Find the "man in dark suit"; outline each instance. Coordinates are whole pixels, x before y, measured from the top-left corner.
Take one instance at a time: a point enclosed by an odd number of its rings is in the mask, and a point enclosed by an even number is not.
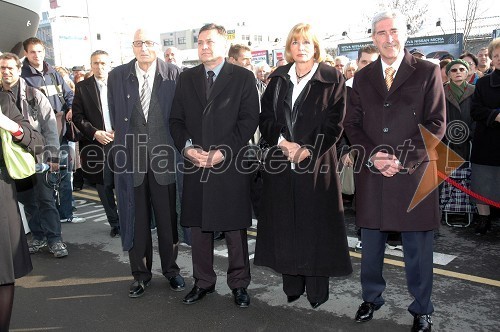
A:
[[[75,89],[75,96],[73,102],[73,121],[77,127],[86,137],[80,141],[80,153],[82,168],[84,172],[84,176],[88,178],[91,183],[96,183],[96,187],[110,226],[111,226],[110,237],[116,237],[119,233],[119,221],[114,192],[114,175],[112,169],[113,163],[109,155],[114,137],[114,133],[112,129],[107,100],[107,82],[110,62],[108,52],[97,50],[91,54],[91,65],[93,76],[77,83]]]
[[[392,231],[401,232],[408,289],[414,300],[407,309],[414,317],[412,331],[431,331],[431,315],[434,309],[431,300],[433,269],[433,236],[440,223],[440,214],[438,205],[437,178],[435,145],[426,147],[419,126],[423,127],[437,137],[436,143],[443,137],[445,130],[445,100],[438,66],[424,60],[416,59],[404,49],[406,38],[406,18],[397,12],[389,11],[375,15],[372,25],[372,38],[380,53],[380,58],[357,73],[349,98],[344,127],[351,144],[358,147],[358,162],[362,163],[356,176],[356,193],[357,197],[356,224],[362,229],[363,251],[361,263],[361,280],[363,301],[356,314],[355,321],[362,322],[372,320],[373,312],[385,303],[382,295],[386,284],[382,274],[385,245],[388,233]],[[428,188],[429,194],[413,208],[408,208],[421,182]]]
[[[177,85],[170,122],[170,126],[176,147],[185,155],[184,191],[182,198],[181,224],[186,227],[191,227],[193,272],[195,285],[183,300],[185,304],[196,303],[209,293],[215,291],[216,275],[213,269],[213,231],[224,231],[229,253],[227,283],[233,292],[235,303],[240,307],[248,307],[250,299],[246,289],[250,281],[250,272],[246,228],[251,225],[250,180],[250,173],[243,171],[243,151],[258,126],[259,104],[254,75],[247,69],[225,62],[226,46],[226,30],[220,25],[208,24],[200,29],[198,40],[198,54],[202,64],[182,72]]]
[[[115,183],[117,191],[120,220],[120,227],[123,249],[128,251],[132,273],[135,280],[130,287],[129,297],[134,298],[142,296],[152,277],[152,260],[153,252],[150,225],[152,209],[156,220],[159,251],[163,275],[169,280],[170,288],[175,291],[182,291],[185,285],[176,261],[178,250],[178,241],[176,207],[176,189],[175,174],[176,152],[169,129],[168,122],[177,79],[179,75],[179,68],[156,57],[160,50],[153,34],[140,28],[135,34],[132,44],[135,58],[127,64],[119,66],[110,72],[108,82],[108,103],[113,129],[115,130],[114,143],[111,154],[115,164]]]

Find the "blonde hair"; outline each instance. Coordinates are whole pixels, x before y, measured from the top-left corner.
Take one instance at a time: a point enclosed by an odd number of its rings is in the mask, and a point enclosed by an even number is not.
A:
[[[500,47],[500,37],[493,39],[490,43],[488,47],[488,54],[490,59],[493,59],[493,52],[496,48]]]
[[[291,30],[288,35],[285,46],[285,58],[289,64],[294,62],[294,60],[290,50],[292,42],[299,37],[305,38],[313,43],[315,52],[313,57],[317,63],[323,61],[323,52],[320,46],[319,41],[313,29],[310,24],[304,23],[297,23]]]

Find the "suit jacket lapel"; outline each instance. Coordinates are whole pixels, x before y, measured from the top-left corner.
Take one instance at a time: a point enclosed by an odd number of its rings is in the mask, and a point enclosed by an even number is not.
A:
[[[92,76],[92,79],[88,80],[88,81],[85,87],[93,102],[94,102],[98,109],[101,113],[102,115],[102,107],[100,101],[100,94],[95,77]]]
[[[232,74],[232,68],[226,61],[220,71],[220,72],[215,81],[210,94],[207,101],[209,103],[220,93],[224,90],[225,86],[230,82]]]
[[[415,68],[413,65],[416,61],[412,55],[406,52],[405,51],[405,56],[398,70],[394,79],[394,81],[389,92],[389,94],[393,93],[395,91],[409,79],[415,70]]]
[[[199,65],[197,70],[199,74],[193,75],[193,83],[195,90],[196,94],[198,97],[202,105],[205,106],[207,103],[205,95],[206,94],[205,89],[205,81],[206,75],[205,70],[203,64]]]
[[[369,73],[371,83],[377,91],[381,96],[385,98],[388,92],[386,86],[384,78],[382,71],[382,66],[380,56],[373,65],[370,74]]]

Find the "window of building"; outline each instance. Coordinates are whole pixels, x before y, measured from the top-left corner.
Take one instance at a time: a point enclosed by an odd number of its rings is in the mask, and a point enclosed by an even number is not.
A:
[[[172,39],[167,39],[163,40],[163,46],[173,46],[174,44]]]
[[[258,42],[262,42],[262,35],[254,35],[254,41]]]
[[[186,38],[184,37],[179,37],[178,40],[178,44],[186,44]]]

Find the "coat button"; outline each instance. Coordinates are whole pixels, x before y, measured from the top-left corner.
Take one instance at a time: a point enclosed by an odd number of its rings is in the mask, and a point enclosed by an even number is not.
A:
[[[385,102],[383,106],[386,108],[388,108],[390,105],[390,103],[386,102],[386,104]]]
[[[389,132],[389,128],[385,127],[384,129],[383,127],[383,132],[385,133]]]
[[[124,121],[128,121],[128,118],[124,118]]]
[[[143,122],[143,126],[146,126],[146,122]]]
[[[128,93],[127,98],[130,98],[130,95]]]

